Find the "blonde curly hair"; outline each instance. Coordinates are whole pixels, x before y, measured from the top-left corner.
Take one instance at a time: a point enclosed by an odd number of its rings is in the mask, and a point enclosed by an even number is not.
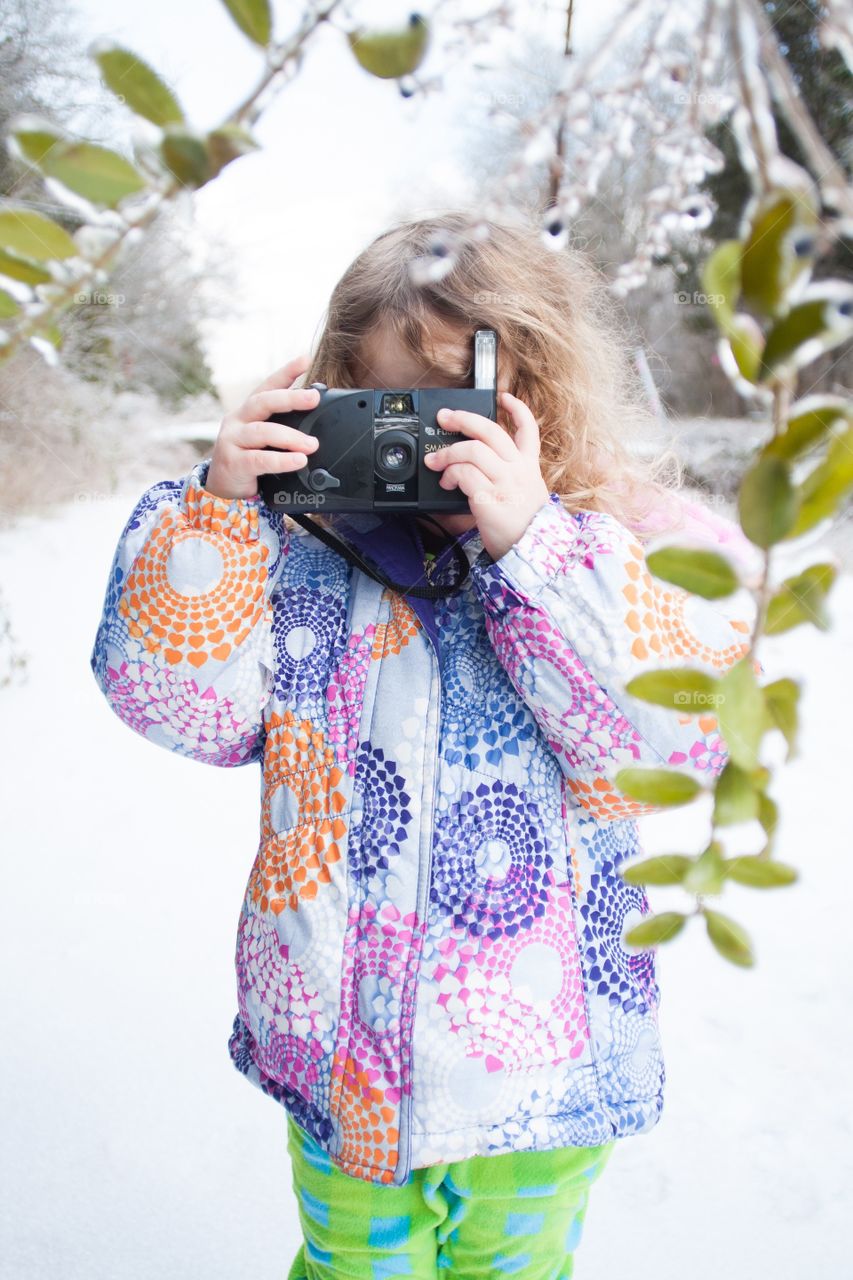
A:
[[[648,459],[636,452],[636,441],[657,424],[631,357],[633,343],[624,314],[610,290],[606,278],[582,251],[569,247],[554,251],[544,243],[540,228],[525,217],[516,225],[454,209],[429,217],[402,219],[374,239],[353,261],[334,287],[310,365],[299,381],[304,385],[317,380],[331,387],[360,387],[364,366],[360,354],[366,339],[378,329],[392,333],[426,368],[439,369],[453,382],[464,386],[472,371],[470,355],[459,358],[453,350],[471,351],[474,329],[488,326],[498,334],[498,379],[531,409],[540,429],[540,470],[550,492],[557,492],[567,510],[605,510],[642,537],[644,520],[653,511],[657,529],[680,524],[679,503],[670,501],[682,478],[679,463],[670,449]],[[417,274],[417,267],[440,263],[442,254],[450,254],[451,268]],[[501,410],[498,421],[511,433],[509,421]]]

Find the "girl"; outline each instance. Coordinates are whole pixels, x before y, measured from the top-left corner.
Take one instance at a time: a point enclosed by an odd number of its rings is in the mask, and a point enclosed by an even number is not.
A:
[[[683,503],[664,458],[642,464],[628,442],[647,417],[606,282],[577,251],[549,251],[535,228],[450,214],[396,224],[357,256],[335,288],[315,355],[287,363],[223,421],[210,459],[146,491],[130,516],[116,550],[90,666],[111,707],[131,728],[168,749],[217,766],[261,765],[260,841],[239,916],[236,945],[238,1011],[228,1045],[235,1067],[284,1108],[303,1238],[288,1278],[354,1276],[569,1276],[590,1190],[618,1139],[651,1130],[661,1114],[664,1078],[653,951],[628,951],[621,938],[650,908],[619,871],[638,851],[636,816],[652,810],[621,795],[612,778],[625,765],[668,765],[711,780],[725,764],[727,748],[707,707],[676,713],[632,698],[624,686],[640,670],[683,662],[720,673],[748,649],[745,592],[715,605],[655,582],[645,565],[642,536],[666,528],[736,548],[735,528]],[[391,590],[257,495],[257,475],[302,468],[314,438],[267,417],[317,404],[317,389],[296,386],[299,376],[337,388],[470,385],[472,334],[480,326],[498,332],[499,421],[456,411],[443,424],[460,438],[431,456],[443,487],[465,493],[471,514],[428,521],[403,515],[327,515],[321,523],[400,583],[446,585],[460,548],[470,571],[459,589],[435,601]]]

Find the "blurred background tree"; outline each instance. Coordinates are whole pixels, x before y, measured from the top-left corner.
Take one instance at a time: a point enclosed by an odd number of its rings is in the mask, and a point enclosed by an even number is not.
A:
[[[216,395],[200,339],[200,323],[215,317],[211,287],[212,261],[202,262],[192,233],[191,204],[186,201],[183,208],[166,204],[159,213],[138,253],[118,265],[107,288],[91,291],[60,319],[64,367],[83,380],[99,384],[112,391],[151,392],[166,409],[178,408],[185,399],[203,393]],[[85,224],[87,216],[56,196],[50,179],[12,153],[8,141],[10,121],[28,113],[102,143],[121,129],[120,105],[104,85],[80,35],[73,10],[58,0],[0,0],[0,167],[0,194],[51,217],[71,234]]]

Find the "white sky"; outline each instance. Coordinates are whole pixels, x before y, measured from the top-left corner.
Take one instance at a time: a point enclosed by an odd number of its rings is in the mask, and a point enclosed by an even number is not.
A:
[[[335,282],[363,246],[401,214],[430,212],[430,204],[464,202],[471,196],[462,150],[471,97],[478,91],[477,72],[455,61],[445,94],[403,100],[394,82],[375,79],[358,66],[349,50],[343,31],[363,23],[384,28],[403,24],[412,7],[397,0],[365,0],[333,15],[338,29],[327,25],[312,41],[298,77],[279,96],[254,128],[264,150],[237,161],[195,197],[199,235],[213,234],[225,244],[237,287],[232,319],[218,322],[205,337],[209,357],[221,394],[231,402],[288,359],[310,348]],[[110,37],[147,59],[171,83],[194,127],[211,128],[248,93],[261,74],[262,56],[236,28],[219,0],[150,0],[146,5],[116,7],[112,0],[75,0],[85,38]],[[539,4],[523,10],[524,29],[547,34],[557,50],[562,46],[565,11],[561,4]],[[577,5],[575,30],[581,42],[613,6],[613,0]],[[300,9],[277,3],[275,35],[285,35]],[[428,77],[444,65],[433,44],[420,70]],[[511,51],[513,37],[507,33],[500,44]],[[463,7],[473,13],[492,0]],[[418,6],[430,14],[435,0]]]

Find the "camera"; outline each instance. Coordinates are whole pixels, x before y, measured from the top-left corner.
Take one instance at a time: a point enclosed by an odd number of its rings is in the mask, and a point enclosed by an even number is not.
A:
[[[435,417],[441,407],[471,411],[496,421],[497,335],[492,329],[477,329],[473,337],[474,386],[461,388],[369,389],[331,389],[319,382],[310,384],[320,392],[319,403],[312,409],[270,415],[268,420],[294,427],[315,436],[319,444],[299,471],[258,476],[258,489],[265,503],[275,511],[291,514],[313,510],[324,512],[402,512],[471,513],[465,493],[440,487],[441,473],[424,467],[425,455],[466,437],[460,432],[442,430]]]

